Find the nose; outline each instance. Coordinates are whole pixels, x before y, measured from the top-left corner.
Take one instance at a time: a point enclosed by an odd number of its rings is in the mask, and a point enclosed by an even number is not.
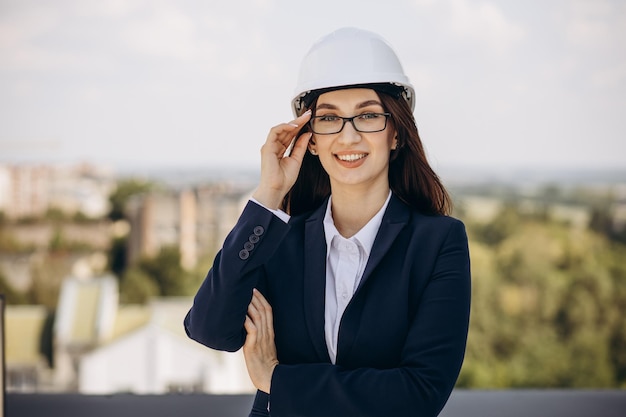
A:
[[[361,133],[356,130],[353,124],[353,120],[345,123],[343,128],[338,137],[339,142],[345,145],[349,144],[358,143],[361,139]]]

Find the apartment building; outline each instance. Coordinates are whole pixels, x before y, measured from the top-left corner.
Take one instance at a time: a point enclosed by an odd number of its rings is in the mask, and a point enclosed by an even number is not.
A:
[[[182,266],[188,269],[193,268],[200,257],[213,253],[219,249],[224,239],[235,223],[249,197],[250,191],[227,185],[221,184],[185,189],[153,192],[137,196],[129,201],[126,211],[130,223],[129,246],[129,259],[131,263],[144,256],[155,256],[163,247],[174,246],[180,249]]]
[[[97,218],[105,216],[109,209],[108,197],[115,186],[115,180],[112,171],[90,164],[64,165],[47,165],[5,164],[0,166],[0,210],[9,219],[16,219],[42,216],[50,209],[57,209],[68,215],[72,215],[79,212],[90,218]]]

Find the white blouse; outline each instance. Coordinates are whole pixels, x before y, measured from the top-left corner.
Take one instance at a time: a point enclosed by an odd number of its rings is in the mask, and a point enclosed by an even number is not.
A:
[[[363,228],[353,236],[347,239],[342,236],[336,229],[332,216],[331,202],[332,196],[328,201],[325,217],[323,222],[327,249],[326,268],[325,338],[328,351],[332,363],[336,363],[337,349],[337,341],[341,319],[346,308],[359,285],[368,260],[376,236],[382,221],[383,216],[391,197],[391,190],[386,200],[381,208]],[[278,217],[285,222],[289,222],[290,216],[281,210],[267,209]],[[268,209],[254,199],[250,199],[256,204]]]

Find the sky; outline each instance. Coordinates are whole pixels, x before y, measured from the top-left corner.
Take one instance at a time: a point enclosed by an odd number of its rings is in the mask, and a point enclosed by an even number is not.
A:
[[[170,0],[0,0],[0,162],[94,162],[120,168],[182,169],[223,168],[259,169],[261,147],[271,126],[292,120],[290,105],[301,60],[315,40],[341,27],[352,26],[377,32],[393,46],[416,90],[416,119],[429,159],[435,168],[465,167],[578,169],[625,169],[626,161],[626,2],[617,0],[403,0],[385,2],[366,0],[296,2],[292,0]]]

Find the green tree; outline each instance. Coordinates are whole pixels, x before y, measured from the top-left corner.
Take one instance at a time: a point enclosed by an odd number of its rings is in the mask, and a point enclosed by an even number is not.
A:
[[[493,220],[485,224],[475,225],[473,231],[474,238],[481,242],[488,244],[486,245],[494,246],[500,243],[505,238],[514,234],[520,226],[521,222],[521,215],[517,204],[513,203],[507,203]]]
[[[7,304],[13,305],[20,304],[28,304],[28,297],[23,293],[15,289],[7,280],[1,270],[0,273],[0,294],[4,294]]]
[[[174,247],[163,247],[155,258],[144,259],[139,262],[139,267],[154,280],[159,290],[159,295],[164,296],[178,296],[189,295],[191,278],[190,274],[181,267],[181,257],[178,248]]]
[[[125,208],[130,198],[136,195],[142,194],[155,188],[155,184],[135,179],[129,179],[118,182],[116,189],[109,195],[109,200],[111,208],[108,217],[113,221],[117,221],[125,219]],[[110,270],[118,277],[122,277],[125,273],[129,265],[127,256],[128,250],[128,237],[118,237],[113,240],[108,253],[108,261]]]
[[[111,208],[109,214],[109,218],[114,221],[124,219],[125,217],[124,210],[129,199],[134,196],[151,190],[155,188],[154,184],[150,182],[147,182],[135,179],[127,179],[119,182],[116,188],[109,197]]]
[[[517,213],[508,207],[490,225],[477,225],[467,222],[472,264],[473,291],[472,310],[466,360],[458,382],[459,386],[479,388],[537,387],[583,387],[590,388],[626,386],[626,264],[626,248],[599,234],[540,217]]]
[[[72,267],[78,257],[68,252],[64,252],[48,253],[44,255],[42,260],[31,265],[32,284],[27,294],[29,303],[34,304],[40,304],[45,306],[52,310],[56,309],[61,285],[64,279],[72,274]]]
[[[197,277],[192,273],[184,270],[181,266],[181,258],[177,247],[163,247],[156,257],[142,259],[134,266],[128,269],[121,275],[120,284],[121,299],[126,303],[134,302],[143,303],[155,296],[189,296],[197,289]]]
[[[120,237],[112,240],[109,252],[108,258],[109,268],[116,276],[121,277],[125,272],[127,268],[128,264],[128,249],[127,247],[128,243],[126,237]]]
[[[120,287],[120,298],[122,303],[129,304],[144,304],[154,297],[159,295],[159,289],[154,279],[139,267],[128,268],[121,278]]]

